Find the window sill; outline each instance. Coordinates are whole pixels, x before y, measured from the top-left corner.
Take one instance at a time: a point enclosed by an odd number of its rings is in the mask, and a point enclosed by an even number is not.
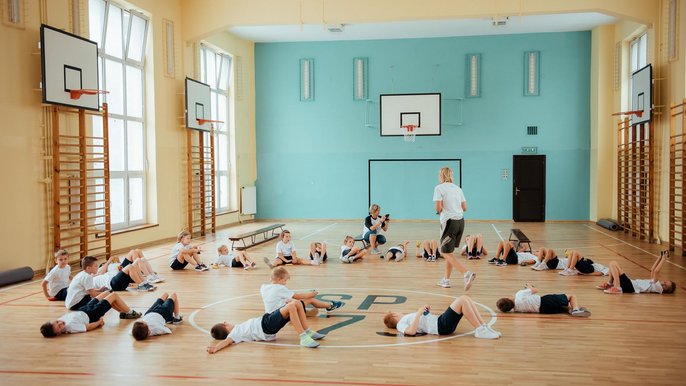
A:
[[[144,224],[140,225],[113,231],[111,233],[112,236],[126,233],[141,230],[156,227],[160,225],[158,224]]]
[[[233,214],[238,213],[238,210],[228,210],[230,211],[219,212],[221,213],[216,213],[216,216],[226,215],[229,214]]]

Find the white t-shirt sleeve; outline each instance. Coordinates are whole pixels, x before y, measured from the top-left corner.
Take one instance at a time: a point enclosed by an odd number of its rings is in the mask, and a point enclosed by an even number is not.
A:
[[[89,323],[89,319],[87,315],[83,312],[79,311],[74,311],[76,312],[71,312],[59,318],[61,320],[65,322],[65,332],[72,334],[75,333],[83,333],[87,331],[87,324]]]
[[[416,314],[417,313],[412,313],[404,316],[399,320],[396,327],[397,331],[398,331],[404,334],[407,329],[410,325]]]
[[[433,200],[434,202],[439,201],[443,201],[443,197],[441,192],[440,185],[437,185],[434,189]]]

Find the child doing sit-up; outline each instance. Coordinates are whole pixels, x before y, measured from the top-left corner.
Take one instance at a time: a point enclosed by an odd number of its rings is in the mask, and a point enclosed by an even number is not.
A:
[[[189,263],[194,266],[196,271],[205,271],[209,269],[207,267],[202,261],[200,257],[201,250],[199,247],[195,247],[190,244],[192,235],[187,231],[181,231],[177,237],[177,243],[173,248],[169,259],[172,270],[183,270]]]
[[[465,238],[465,245],[462,250],[461,255],[467,257],[467,259],[480,259],[482,255],[488,255],[487,251],[484,245],[483,238],[482,234],[476,234],[474,235],[467,235]]]
[[[401,261],[407,257],[407,247],[410,241],[404,241],[403,243],[393,246],[388,249],[384,255],[387,261],[395,260],[397,262]]]
[[[345,238],[341,247],[340,260],[344,263],[352,263],[355,261],[363,259],[367,252],[367,250],[354,245],[355,242],[353,237],[348,235]]]
[[[178,308],[180,308],[177,296],[175,293],[170,294],[164,293],[160,298],[156,299],[152,306],[147,310],[142,318],[134,323],[131,330],[132,336],[137,340],[144,340],[151,336],[170,334],[173,332],[164,324],[179,324],[183,321]]]
[[[319,265],[325,263],[328,258],[327,253],[327,246],[326,242],[310,242],[310,251],[309,255],[310,259],[312,265]]]
[[[260,289],[266,313],[269,313],[284,306],[287,303],[294,300],[302,302],[303,307],[309,305],[313,306],[311,315],[308,311],[308,316],[314,316],[318,313],[318,309],[325,309],[328,313],[340,307],[344,304],[339,301],[323,301],[316,298],[317,292],[313,290],[305,293],[296,293],[285,287],[290,277],[288,271],[283,267],[275,267],[271,273],[271,283],[262,285]]]
[[[610,272],[609,277],[609,281],[598,286],[599,289],[603,289],[605,293],[613,294],[630,293],[646,293],[669,294],[673,293],[676,288],[675,282],[670,280],[659,280],[659,273],[669,256],[669,251],[662,251],[651,268],[651,274],[650,279],[630,279],[623,271],[616,261],[610,261],[609,266]]]
[[[524,266],[538,263],[538,257],[531,253],[524,251],[525,246],[521,245],[517,246],[513,241],[504,240],[499,242],[495,257],[488,261],[489,264],[495,264],[499,266],[516,265],[518,264]]]
[[[416,252],[415,256],[418,258],[424,258],[428,262],[436,262],[437,258],[442,257],[439,250],[437,240],[426,240],[425,242],[417,241],[416,246]]]
[[[56,252],[54,256],[55,265],[45,277],[41,284],[45,297],[51,301],[63,301],[66,299],[71,277],[71,268],[68,264],[68,251],[61,249]]]
[[[273,262],[267,257],[264,258],[264,262],[271,268],[281,265],[291,264],[296,265],[304,264],[304,261],[298,257],[294,245],[291,240],[292,237],[290,231],[285,230],[280,235],[281,239],[276,246],[276,256]]]

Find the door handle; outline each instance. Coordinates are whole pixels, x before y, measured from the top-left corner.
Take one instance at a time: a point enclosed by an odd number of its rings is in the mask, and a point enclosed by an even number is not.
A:
[[[515,189],[515,195],[517,195],[520,191],[516,186]]]

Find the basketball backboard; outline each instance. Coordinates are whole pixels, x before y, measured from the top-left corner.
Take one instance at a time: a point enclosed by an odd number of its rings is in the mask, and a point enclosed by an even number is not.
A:
[[[441,135],[441,93],[427,93],[423,94],[384,94],[380,95],[380,136],[405,136],[407,126],[413,126],[414,134],[418,136],[432,136]]]
[[[185,83],[185,91],[186,127],[191,129],[207,131],[211,131],[211,125],[208,123],[211,118],[211,103],[210,86],[187,77]]]
[[[651,121],[652,115],[652,67],[650,63],[648,65],[638,70],[632,74],[631,108],[632,111],[642,111],[642,114],[635,114],[631,115],[631,125],[634,125]]]
[[[62,105],[91,110],[99,110],[98,73],[98,50],[97,43],[46,25],[41,25],[40,32],[42,71],[42,91],[44,103]],[[84,89],[97,91],[95,93],[85,94],[75,92]]]

